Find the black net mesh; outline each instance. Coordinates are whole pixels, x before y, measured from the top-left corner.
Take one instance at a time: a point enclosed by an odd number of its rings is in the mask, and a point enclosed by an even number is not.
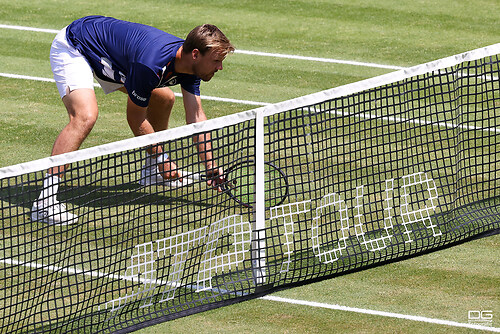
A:
[[[58,187],[55,202],[43,203],[35,211],[34,203],[42,201],[46,170],[2,177],[0,192],[2,222],[0,248],[0,328],[2,332],[125,332],[148,325],[255,297],[279,289],[328,278],[421,254],[500,230],[500,119],[499,58],[491,56],[347,95],[278,113],[264,113],[265,209],[265,225],[256,223],[254,166],[257,162],[255,120],[250,118],[211,130],[213,153],[218,165],[234,175],[223,192],[217,192],[209,186],[191,134],[160,143],[183,172],[184,180],[157,184],[144,180],[158,175],[144,175],[147,147],[139,147],[72,163]],[[54,217],[49,224],[42,217]]]

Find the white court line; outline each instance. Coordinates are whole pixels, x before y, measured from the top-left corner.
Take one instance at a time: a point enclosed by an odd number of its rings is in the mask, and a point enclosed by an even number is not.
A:
[[[327,58],[313,57],[292,55],[286,54],[270,53],[253,51],[241,50],[236,49],[235,52],[236,53],[251,55],[271,57],[301,60],[320,62],[341,64],[348,65],[356,66],[360,66],[385,69],[398,70],[405,69],[405,67],[399,67],[401,66],[378,64],[374,63],[343,60]]]
[[[201,95],[199,96],[204,100],[208,100],[239,104],[259,106],[264,106],[272,104],[270,103],[245,100],[241,100],[228,98],[215,97],[211,96]],[[0,73],[0,77],[4,77],[16,79],[29,80],[34,81],[51,82],[55,82],[55,79],[31,76],[7,73]],[[182,93],[173,93],[178,97],[182,97]],[[94,87],[100,87],[100,84],[94,83]]]
[[[40,32],[57,34],[60,31],[58,30],[50,29],[46,29],[29,27],[13,25],[10,25],[0,24],[0,28],[7,29],[19,30],[23,31],[27,31]]]
[[[21,261],[7,258],[5,259],[0,259],[0,263],[14,266],[14,265],[37,269],[44,270],[66,274],[71,275],[80,275],[116,280],[121,280],[133,282],[139,282],[144,284],[149,283],[147,284],[165,285],[174,286],[178,287],[182,285],[179,284],[160,280],[155,280],[143,278],[139,278],[134,275],[130,276],[110,274],[102,272],[96,271],[84,270],[75,268],[67,267],[62,267],[51,265],[47,265],[34,262],[29,262]]]
[[[400,70],[406,68],[401,66],[388,65],[365,62],[352,61],[327,58],[301,56],[284,54],[272,53],[260,52],[256,51],[240,50],[236,50],[235,53],[258,56],[263,56],[270,57],[291,59],[321,62],[342,64],[356,66],[362,66],[367,67],[388,69],[395,70]],[[27,31],[40,32],[56,34],[60,31],[59,30],[30,27],[23,26],[11,25],[0,24],[0,28]]]
[[[342,311],[358,313],[386,317],[422,322],[455,327],[459,327],[473,329],[495,332],[500,332],[500,328],[495,327],[491,327],[473,324],[463,323],[453,321],[416,316],[382,311],[371,310],[345,306],[314,302],[271,296],[268,295],[260,298],[260,299],[293,304],[298,305],[314,307]]]
[[[376,119],[396,123],[400,123],[407,122],[413,124],[431,125],[435,126],[460,129],[465,130],[477,130],[487,132],[493,132],[500,133],[500,129],[494,127],[488,128],[484,128],[473,126],[458,125],[444,122],[436,122],[414,119],[408,119],[397,117],[393,117],[387,116],[383,117],[373,114],[366,113],[360,114],[352,114],[348,112],[328,111],[328,113],[343,116],[351,116],[366,119]],[[271,103],[245,100],[241,100],[201,95],[202,100],[208,100],[232,103],[248,105],[262,106],[271,105]],[[55,82],[54,79],[30,76],[6,73],[0,73],[0,77],[47,82]],[[182,93],[173,93],[178,97],[182,97]],[[94,87],[100,87],[100,85],[95,82]]]
[[[347,116],[356,117],[364,119],[376,119],[389,122],[390,123],[403,123],[407,122],[411,124],[416,124],[436,126],[450,128],[454,129],[469,130],[475,130],[487,132],[493,132],[500,133],[500,128],[491,127],[489,128],[485,128],[476,126],[466,125],[459,125],[451,123],[430,121],[415,119],[408,119],[400,117],[386,116],[381,116],[374,114],[365,113],[357,114],[346,112],[332,111],[328,111],[328,113],[341,116]]]
[[[449,326],[466,328],[496,332],[500,332],[500,328],[484,326],[439,319],[388,312],[337,305],[309,301],[299,300],[268,295],[259,298],[259,299],[305,306],[335,310],[349,312],[401,319]],[[75,274],[108,279],[131,281],[139,281],[143,283],[152,283],[152,281],[131,276],[117,275],[94,271],[85,270],[74,268],[56,266],[10,259],[0,259],[0,263],[11,265],[17,265],[32,268],[51,271],[70,275]],[[171,285],[180,286],[180,285],[158,280],[154,280],[155,285]],[[197,288],[195,285],[193,288]]]

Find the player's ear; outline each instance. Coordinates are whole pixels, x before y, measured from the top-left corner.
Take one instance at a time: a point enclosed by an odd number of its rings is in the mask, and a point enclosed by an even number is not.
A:
[[[201,53],[199,49],[193,49],[192,54],[192,58],[193,60],[197,60],[201,55]]]

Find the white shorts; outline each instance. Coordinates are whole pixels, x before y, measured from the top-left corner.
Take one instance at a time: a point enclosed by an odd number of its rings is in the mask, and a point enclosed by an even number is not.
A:
[[[125,85],[121,84],[108,82],[95,77],[94,73],[87,60],[79,51],[69,44],[66,38],[66,28],[64,28],[56,36],[52,44],[50,54],[50,62],[55,81],[61,98],[62,98],[70,91],[82,88],[94,89],[94,78],[98,81],[105,93],[108,94],[117,90]]]

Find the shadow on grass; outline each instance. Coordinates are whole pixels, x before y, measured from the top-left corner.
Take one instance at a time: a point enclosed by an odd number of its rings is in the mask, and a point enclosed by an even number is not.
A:
[[[201,185],[199,186],[188,185],[180,187],[154,186],[142,186],[138,184],[130,183],[111,186],[89,185],[76,187],[72,186],[61,186],[58,193],[57,197],[60,202],[66,203],[76,206],[91,208],[108,208],[129,205],[135,206],[138,205],[193,206],[206,208],[215,205],[224,206],[224,201],[213,197],[222,196],[206,186]],[[33,203],[39,196],[41,189],[40,185],[30,184],[19,184],[2,188],[0,190],[0,200],[7,204],[11,207],[15,206],[30,210]]]

